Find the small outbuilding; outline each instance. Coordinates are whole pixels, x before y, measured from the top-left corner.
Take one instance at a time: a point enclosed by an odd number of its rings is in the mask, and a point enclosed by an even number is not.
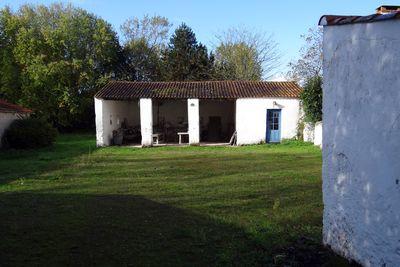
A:
[[[365,266],[400,266],[400,74],[400,7],[392,6],[381,6],[376,13],[368,16],[323,16],[318,24],[324,26],[323,49],[323,162],[323,200],[324,204],[323,227],[323,242],[340,254]]]
[[[106,146],[116,143],[136,143],[146,146],[163,143],[188,143],[192,145],[203,143],[234,143],[239,145],[254,144],[265,142],[279,142],[284,138],[292,138],[296,136],[300,110],[300,103],[299,96],[302,89],[294,82],[221,81],[178,82],[137,82],[111,81],[95,95],[97,146]]]
[[[8,102],[2,99],[0,99],[0,147],[1,145],[1,139],[4,133],[4,132],[14,120],[26,117],[27,116],[32,112],[31,110]]]

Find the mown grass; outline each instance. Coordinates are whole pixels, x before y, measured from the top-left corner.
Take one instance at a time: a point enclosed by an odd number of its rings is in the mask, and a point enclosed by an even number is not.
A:
[[[62,135],[54,147],[33,151],[0,151],[0,258],[2,265],[88,265],[105,266],[122,265],[145,266],[197,266],[234,265],[238,266],[285,265],[313,266],[345,264],[347,263],[320,246],[322,222],[321,169],[321,154],[319,149],[302,143],[286,142],[280,145],[265,145],[238,147],[168,147],[141,149],[122,147],[96,148],[93,135]]]

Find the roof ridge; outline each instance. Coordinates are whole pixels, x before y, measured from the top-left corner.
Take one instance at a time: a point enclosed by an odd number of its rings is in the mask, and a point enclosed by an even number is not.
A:
[[[293,80],[287,81],[271,81],[265,80],[261,81],[245,80],[215,80],[195,81],[136,81],[118,80],[113,80],[109,82],[133,83],[178,83],[176,84],[183,83],[230,83],[228,82],[235,83],[297,83],[297,82]]]

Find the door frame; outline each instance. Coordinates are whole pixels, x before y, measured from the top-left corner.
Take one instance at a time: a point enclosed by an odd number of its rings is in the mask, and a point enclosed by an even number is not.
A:
[[[281,125],[282,115],[282,109],[267,109],[266,112],[266,143],[280,143],[281,141],[281,131],[282,123]],[[268,117],[270,112],[272,112],[273,111],[279,111],[279,141],[275,142],[270,142],[270,133],[268,120],[270,118]]]

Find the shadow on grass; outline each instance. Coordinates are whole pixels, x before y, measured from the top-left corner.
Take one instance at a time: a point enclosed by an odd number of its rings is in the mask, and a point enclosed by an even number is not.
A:
[[[208,266],[223,265],[248,266],[283,265],[288,264],[296,266],[335,266],[339,263],[346,265],[345,261],[339,259],[312,241],[297,243],[287,247],[269,251],[238,227],[217,221],[205,216],[152,201],[138,196],[120,195],[96,195],[25,193],[2,193],[0,197],[0,237],[0,260],[3,266],[52,266],[56,265],[71,266],[79,265],[86,266],[131,266]]]
[[[88,156],[96,150],[95,137],[90,134],[64,134],[59,137],[53,146],[34,150],[0,150],[0,185],[9,183],[15,180],[23,178],[29,178],[37,176],[44,172],[59,169],[68,166],[71,162],[84,155]]]

